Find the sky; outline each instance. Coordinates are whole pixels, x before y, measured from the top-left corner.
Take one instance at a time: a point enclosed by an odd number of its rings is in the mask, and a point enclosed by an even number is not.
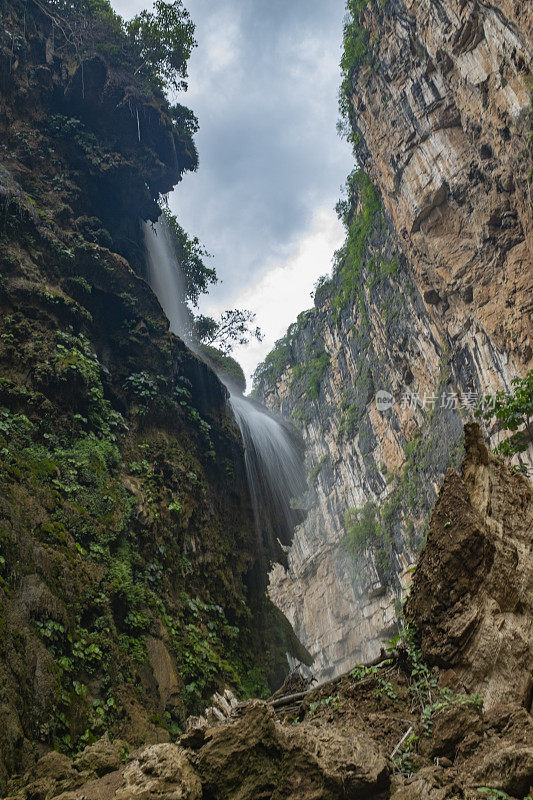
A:
[[[317,278],[330,271],[333,254],[345,237],[333,210],[345,178],[354,166],[350,148],[336,133],[340,54],[344,0],[184,0],[196,27],[197,45],[189,62],[189,90],[174,98],[193,109],[201,126],[196,138],[200,161],[199,171],[185,175],[170,197],[170,206],[189,235],[197,236],[213,257],[208,264],[216,268],[220,281],[200,303],[200,312],[215,316],[227,308],[247,308],[255,313],[265,340],[233,351],[248,377],[301,311],[312,306],[311,293]],[[127,18],[150,4],[145,0],[110,0],[117,11]]]

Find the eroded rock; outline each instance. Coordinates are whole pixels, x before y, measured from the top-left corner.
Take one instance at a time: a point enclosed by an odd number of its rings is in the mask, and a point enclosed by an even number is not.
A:
[[[533,489],[529,481],[505,465],[488,451],[477,425],[471,424],[465,427],[466,452],[460,476],[452,471],[446,478],[433,514],[427,544],[421,556],[414,578],[408,611],[421,632],[423,653],[430,663],[453,669],[470,692],[481,692],[487,709],[503,702],[515,702],[530,709],[533,666],[533,560],[531,556],[533,529]]]

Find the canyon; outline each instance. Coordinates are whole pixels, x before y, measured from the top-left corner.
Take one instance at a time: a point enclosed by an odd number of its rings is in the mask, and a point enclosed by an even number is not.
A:
[[[299,427],[305,442],[311,491],[307,520],[297,529],[286,567],[273,566],[269,592],[315,659],[317,674],[325,679],[349,669],[354,656],[364,662],[376,657],[383,641],[396,633],[402,601],[427,530],[429,516],[446,469],[460,464],[463,422],[473,417],[475,404],[487,394],[510,389],[512,379],[532,369],[532,283],[531,106],[532,14],[528,4],[390,0],[385,3],[351,3],[345,30],[346,69],[341,98],[346,136],[352,141],[359,168],[348,180],[348,195],[338,209],[347,227],[347,242],[337,255],[332,277],[318,283],[313,308],[302,314],[256,372],[255,396]],[[482,429],[494,447],[503,437],[497,424],[485,422]],[[347,548],[350,528],[362,534],[366,519],[366,534],[356,547]],[[378,392],[384,392],[385,405],[380,410]],[[522,459],[531,468],[531,452]]]
[[[165,196],[198,166],[193,112],[168,100],[162,56],[154,56],[153,25],[123,23],[105,0],[5,0],[0,14],[0,795],[11,800],[250,800],[332,799],[527,800],[533,789],[532,447],[509,459],[492,452],[509,432],[489,413],[474,420],[477,404],[490,411],[492,396],[532,370],[533,8],[515,0],[348,0],[344,32],[340,127],[353,146],[355,166],[336,210],[347,231],[330,275],[318,280],[312,309],[302,313],[255,372],[253,398],[242,397],[243,370],[214,347],[201,348],[173,318],[187,309],[172,289],[179,258],[162,255]],[[174,81],[184,78],[190,32],[181,16],[173,46]]]
[[[348,674],[302,694],[290,709],[276,701],[251,700],[231,705],[219,696],[217,714],[209,720],[190,719],[188,731],[175,743],[151,744],[130,752],[127,742],[105,737],[72,760],[56,751],[48,753],[18,782],[13,780],[10,800],[128,800],[135,797],[198,800],[240,800],[258,796],[275,800],[420,800],[526,797],[533,782],[533,725],[531,719],[532,620],[531,559],[530,549],[533,518],[533,495],[530,481],[512,471],[489,453],[476,424],[465,429],[465,456],[461,473],[450,472],[440,492],[408,606],[409,623],[424,631],[419,652],[411,639],[399,640],[379,667],[357,667]],[[502,657],[490,658],[496,648]]]

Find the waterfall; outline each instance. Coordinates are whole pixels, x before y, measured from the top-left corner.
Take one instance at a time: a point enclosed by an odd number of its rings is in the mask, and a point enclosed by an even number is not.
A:
[[[148,266],[148,281],[158,300],[170,324],[170,330],[181,338],[191,347],[192,339],[190,327],[190,313],[185,301],[185,281],[175,257],[167,225],[164,220],[157,222],[154,226],[144,223],[143,228]]]
[[[294,527],[303,517],[303,511],[297,508],[306,489],[302,455],[296,436],[285,423],[277,419],[259,404],[241,395],[230,392],[230,403],[242,435],[245,448],[245,463],[254,512],[256,527],[261,535],[263,545],[279,561],[284,562],[284,547],[290,544]]]
[[[218,375],[229,391],[229,402],[241,433],[245,451],[245,465],[254,514],[257,535],[261,544],[261,552],[266,552],[275,560],[285,562],[284,552],[291,541],[294,526],[303,519],[303,511],[296,507],[306,491],[306,484],[301,447],[296,434],[287,423],[278,419],[258,403],[246,397],[221,374]],[[185,283],[174,253],[164,219],[153,226],[145,224],[144,231],[149,267],[148,280],[169,321],[172,332],[181,337],[197,355],[207,361],[191,334],[191,316],[185,301]],[[208,363],[216,371],[216,364]]]

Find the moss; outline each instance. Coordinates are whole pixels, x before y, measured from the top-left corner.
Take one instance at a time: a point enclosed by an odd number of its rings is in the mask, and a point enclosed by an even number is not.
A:
[[[330,356],[324,349],[314,354],[311,359],[296,365],[293,369],[291,379],[291,386],[298,386],[299,392],[305,392],[308,397],[316,401],[319,396],[322,382],[326,371],[330,364]]]
[[[235,359],[230,356],[224,354],[216,348],[205,345],[201,345],[201,353],[207,358],[208,362],[212,362],[214,370],[223,378],[226,378],[243,393],[246,391],[246,380],[243,369]]]
[[[360,276],[370,237],[377,223],[377,216],[381,209],[381,202],[378,194],[366,173],[360,169],[355,169],[347,180],[348,192],[348,200],[340,207],[339,211],[347,230],[347,237],[344,245],[335,255],[334,271],[340,275],[340,287],[332,299],[333,306],[338,315],[345,306],[357,298],[364,315],[364,304],[359,296],[361,291],[360,284]],[[357,206],[358,210],[354,211]]]

